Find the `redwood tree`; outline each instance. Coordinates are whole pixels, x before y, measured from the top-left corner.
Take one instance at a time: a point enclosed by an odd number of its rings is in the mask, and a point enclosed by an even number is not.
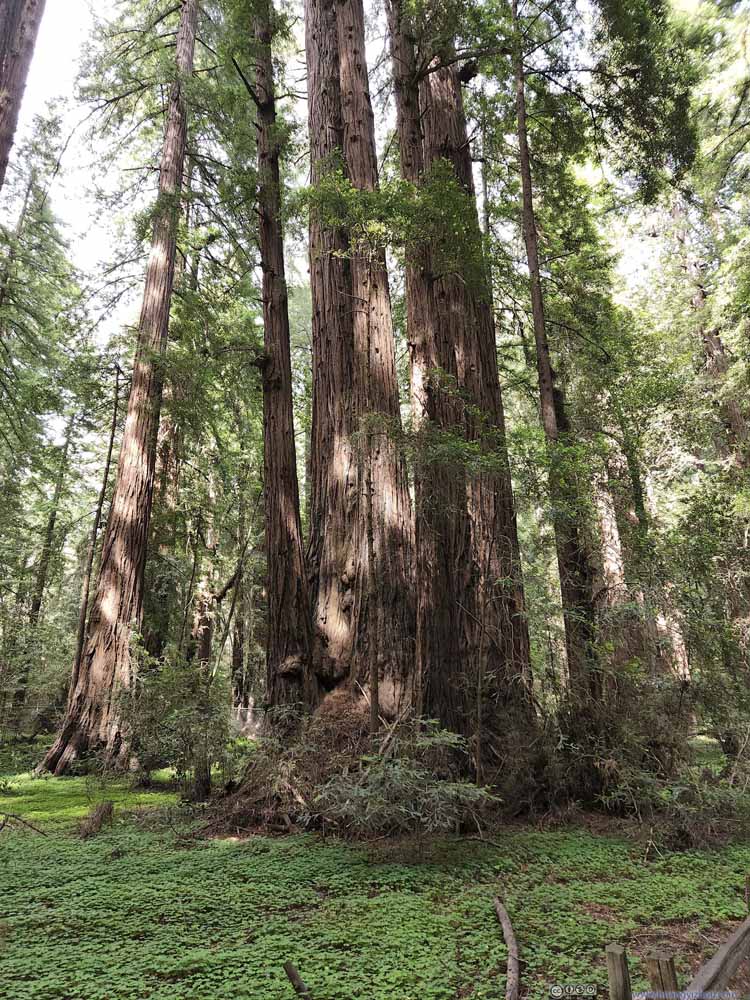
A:
[[[132,686],[134,668],[129,649],[133,631],[140,628],[143,602],[143,581],[154,479],[156,443],[162,391],[161,359],[166,349],[175,263],[178,213],[187,138],[187,110],[185,86],[192,74],[197,25],[198,0],[183,0],[176,42],[176,75],[169,94],[150,256],[148,261],[131,387],[111,509],[105,532],[95,594],[91,609],[87,641],[75,683],[71,685],[66,712],[58,737],[40,767],[60,775],[81,755],[100,749],[112,764],[126,760],[129,742],[117,709],[117,693]]]
[[[332,689],[349,677],[355,635],[353,618],[356,573],[357,519],[360,505],[358,473],[355,446],[356,417],[350,399],[356,376],[352,315],[352,285],[347,234],[342,228],[326,224],[316,212],[311,213],[309,235],[310,277],[312,300],[312,362],[313,368],[308,561],[313,615],[314,662],[322,685]],[[342,116],[335,0],[307,0],[305,7],[306,50],[308,77],[308,108],[312,184],[317,185],[333,167],[341,163]]]
[[[271,47],[274,14],[269,0],[259,0],[255,26],[257,46],[254,97],[257,105],[260,238],[261,263],[263,278],[264,356],[262,365],[264,418],[264,484],[268,619],[266,654],[268,701],[275,706],[315,701],[311,656],[311,623],[303,547],[294,433],[289,313],[283,242],[279,137]]]
[[[405,706],[413,704],[415,608],[413,574],[413,527],[406,466],[401,444],[401,426],[391,302],[384,247],[370,242],[365,234],[352,232],[350,242],[354,349],[356,361],[354,406],[358,421],[359,513],[356,564],[352,677],[388,717],[396,717]],[[363,0],[340,0],[336,3],[343,135],[342,150],[347,175],[354,188],[371,193],[379,186],[374,119],[369,89]]]
[[[522,188],[521,209],[522,225],[529,275],[541,418],[546,441],[549,463],[549,488],[553,511],[553,524],[562,600],[569,679],[578,704],[583,705],[591,698],[598,700],[601,694],[601,677],[596,668],[596,617],[593,599],[594,571],[582,532],[580,503],[570,473],[565,470],[564,445],[571,433],[563,389],[557,382],[552,364],[545,315],[527,126],[525,72],[521,42],[514,58],[518,151]],[[514,26],[518,26],[517,1],[511,0]]]
[[[458,67],[434,60],[419,73],[409,27],[398,0],[393,0],[389,9],[403,175],[414,183],[429,184],[432,177],[446,178],[462,196],[461,209],[467,241],[460,260],[446,261],[450,235],[411,254],[407,282],[413,393],[418,422],[426,432],[425,459],[418,468],[417,534],[419,555],[418,655],[424,686],[424,712],[475,738],[476,770],[481,773],[483,738],[533,724],[528,642],[517,536],[496,355],[494,320],[481,242],[467,129]],[[481,455],[478,463],[468,458],[459,469],[436,465],[432,453],[440,454],[440,440],[446,434],[467,443],[464,453]]]
[[[3,185],[14,140],[27,79],[45,6],[46,0],[4,0],[0,6],[0,190]]]

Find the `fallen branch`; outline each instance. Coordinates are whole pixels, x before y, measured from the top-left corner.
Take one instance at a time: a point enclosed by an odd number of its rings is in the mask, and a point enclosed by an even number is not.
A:
[[[285,972],[295,990],[298,995],[309,998],[307,1000],[312,1000],[312,995],[308,987],[304,982],[295,966],[291,962],[287,962],[284,966]]]
[[[5,826],[13,823],[17,823],[28,828],[37,833],[43,836],[48,836],[45,832],[26,820],[16,814],[8,813],[0,813],[0,831],[5,828]]]
[[[501,926],[508,953],[506,987],[506,1000],[518,1000],[520,981],[519,958],[516,937],[508,914],[500,899],[496,897],[494,901],[496,913]]]

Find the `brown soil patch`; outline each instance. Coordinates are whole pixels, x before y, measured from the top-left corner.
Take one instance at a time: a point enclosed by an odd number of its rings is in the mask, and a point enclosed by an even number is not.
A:
[[[633,958],[642,960],[652,951],[664,951],[674,954],[677,968],[679,985],[684,989],[703,964],[708,961],[736,928],[741,921],[724,921],[716,923],[710,929],[700,929],[695,922],[676,922],[656,928],[644,928],[634,933],[627,944],[629,953]],[[741,997],[750,995],[750,962],[745,961],[727,989],[737,992]]]

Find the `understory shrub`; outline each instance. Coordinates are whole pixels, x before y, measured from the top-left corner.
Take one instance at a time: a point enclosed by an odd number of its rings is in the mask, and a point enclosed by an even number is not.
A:
[[[499,800],[487,789],[476,786],[465,779],[467,748],[464,739],[429,720],[407,720],[373,736],[368,733],[366,713],[344,696],[333,696],[312,719],[298,720],[296,738],[283,744],[276,736],[261,739],[238,792],[223,805],[216,822],[229,828],[289,829],[293,824],[359,837],[457,830],[470,824],[476,829]]]

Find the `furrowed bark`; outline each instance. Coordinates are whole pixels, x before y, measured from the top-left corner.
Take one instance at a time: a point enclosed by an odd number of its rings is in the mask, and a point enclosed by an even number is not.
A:
[[[266,651],[267,697],[270,706],[313,705],[317,698],[312,665],[312,641],[310,611],[302,537],[293,416],[290,330],[281,215],[280,153],[276,121],[276,106],[271,47],[273,11],[268,0],[260,0],[255,28],[258,51],[256,59],[257,116],[259,128],[258,149],[261,265],[263,273],[264,356],[263,371],[264,429],[264,482],[268,617]]]
[[[476,274],[443,272],[429,247],[408,248],[407,302],[412,372],[412,396],[417,426],[424,432],[426,459],[418,462],[416,487],[418,572],[417,652],[423,687],[422,710],[450,727],[474,737],[476,770],[481,774],[484,737],[515,729],[510,719],[526,728],[534,717],[529,685],[529,654],[516,526],[506,447],[490,293],[483,268]],[[444,159],[467,196],[467,210],[473,223],[472,239],[481,240],[458,70],[434,65],[418,83],[414,46],[399,1],[390,0],[389,16],[403,176],[417,185]],[[487,471],[479,472],[429,460],[430,447],[446,434],[479,444]]]
[[[346,682],[351,673],[355,636],[356,555],[362,506],[355,445],[357,422],[351,396],[358,377],[353,332],[353,295],[348,239],[344,230],[327,225],[316,210],[311,213],[309,238],[312,311],[313,399],[312,410],[310,500],[310,534],[307,553],[313,618],[313,656],[317,675],[327,690]],[[341,165],[343,129],[335,0],[305,0],[308,103],[312,184],[318,185],[330,170]]]
[[[117,710],[118,693],[131,687],[135,668],[130,656],[131,631],[140,628],[143,602],[143,582],[154,480],[155,455],[162,389],[161,361],[166,349],[175,263],[177,220],[187,137],[187,110],[184,86],[192,73],[197,24],[198,0],[183,0],[176,43],[176,77],[170,91],[151,250],[147,268],[132,381],[111,509],[105,534],[95,594],[89,621],[89,634],[76,682],[71,688],[61,732],[40,767],[60,775],[81,755],[99,750],[110,764],[125,763],[129,743]]]
[[[418,448],[415,487],[416,606],[416,709],[420,714],[437,702],[435,690],[462,659],[460,597],[463,579],[454,571],[467,547],[469,528],[465,515],[465,484],[462,470],[442,468],[438,462],[419,460],[425,448]],[[456,376],[451,351],[438,349],[430,249],[425,243],[407,249],[406,276],[407,332],[410,357],[410,392],[415,431],[425,439],[426,449],[440,432],[450,432],[460,423],[454,395],[441,391],[433,373],[442,368],[448,378]],[[422,183],[424,170],[423,142],[414,41],[410,36],[400,0],[390,0],[387,5],[402,176],[417,188]],[[457,702],[448,697],[447,689],[441,721],[450,728],[456,728],[460,722]]]
[[[0,190],[3,186],[17,127],[26,84],[45,7],[46,0],[3,0],[0,16]]]
[[[413,704],[415,605],[412,567],[413,527],[405,458],[400,444],[401,426],[392,313],[385,250],[353,235],[350,242],[353,315],[353,332],[357,371],[355,407],[359,422],[357,449],[360,481],[364,494],[357,553],[354,616],[355,632],[351,680],[363,690],[378,688],[371,700],[387,718],[395,718]],[[362,0],[336,0],[343,135],[342,146],[348,179],[358,190],[375,191],[379,185],[374,122],[367,69],[364,9]]]
[[[477,745],[477,769],[481,776],[481,750],[484,738],[519,728],[526,731],[534,718],[530,690],[530,659],[515,512],[505,434],[505,420],[498,373],[495,329],[491,294],[484,265],[465,267],[460,273],[435,275],[434,294],[437,311],[435,325],[443,328],[437,340],[453,350],[458,387],[461,393],[463,433],[467,441],[477,443],[487,471],[467,471],[466,506],[470,528],[467,562],[470,573],[465,585],[462,604],[467,671],[474,696],[472,719]],[[420,87],[424,129],[425,168],[427,173],[442,160],[449,163],[465,197],[470,237],[477,249],[476,260],[481,261],[481,238],[469,140],[458,66],[437,68],[425,76]]]

